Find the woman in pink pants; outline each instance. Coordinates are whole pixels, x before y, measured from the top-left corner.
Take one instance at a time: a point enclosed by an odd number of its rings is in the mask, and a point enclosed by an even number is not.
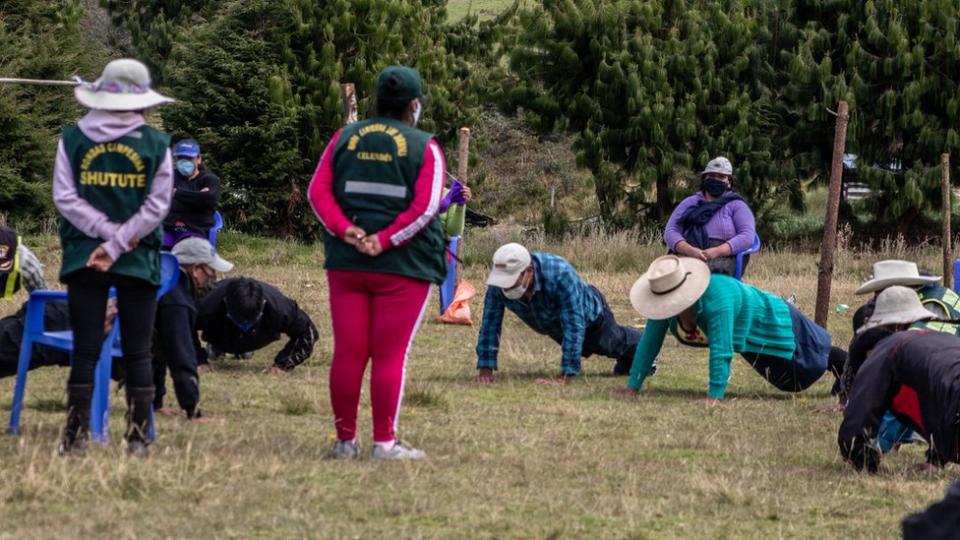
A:
[[[323,153],[309,189],[309,202],[326,229],[325,252],[334,337],[334,353],[330,374],[330,391],[337,433],[332,455],[337,458],[359,457],[356,424],[362,381],[368,360],[372,358],[371,393],[374,429],[371,459],[423,459],[424,452],[397,443],[396,434],[408,352],[426,307],[431,283],[441,283],[446,271],[443,231],[436,217],[443,185],[445,163],[439,144],[428,134],[415,128],[421,112],[422,82],[416,70],[401,66],[387,67],[377,80],[377,116],[345,127],[333,136]]]

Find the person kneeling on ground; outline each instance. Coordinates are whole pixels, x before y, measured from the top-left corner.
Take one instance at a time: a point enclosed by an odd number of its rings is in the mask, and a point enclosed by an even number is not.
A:
[[[661,349],[666,334],[669,330],[682,344],[709,348],[709,387],[705,402],[716,403],[724,397],[730,374],[730,361],[737,351],[757,372],[778,389],[790,392],[802,391],[812,385],[829,369],[838,378],[846,359],[846,352],[831,346],[830,335],[781,298],[722,274],[711,274],[707,264],[697,259],[667,255],[654,260],[647,271],[633,286],[630,292],[630,301],[634,308],[649,320],[636,351],[627,386],[621,393],[634,394],[639,391]]]
[[[928,462],[920,468],[937,468],[948,462],[960,462],[958,454],[958,414],[960,410],[960,338],[944,333],[921,329],[907,329],[916,321],[933,319],[933,315],[924,308],[913,290],[895,285],[878,295],[875,311],[863,328],[883,328],[893,333],[878,342],[857,374],[851,390],[838,436],[838,443],[842,457],[858,470],[865,468],[870,472],[878,472],[882,454],[876,442],[883,413],[890,410],[898,420],[921,435],[931,445],[927,454]]]
[[[233,264],[219,257],[208,240],[191,236],[173,245],[172,252],[177,258],[180,266],[180,275],[176,287],[159,299],[156,320],[155,358],[153,363],[156,392],[154,400],[154,409],[164,414],[176,414],[169,409],[164,408],[163,401],[166,391],[165,386],[166,370],[170,370],[178,403],[188,419],[201,418],[199,378],[197,370],[198,355],[196,328],[198,291],[203,289],[220,272],[228,272],[233,269]]]
[[[478,382],[484,383],[493,382],[505,308],[513,312],[534,331],[548,336],[562,346],[561,371],[559,379],[538,382],[563,382],[580,374],[582,357],[588,357],[595,353],[616,359],[614,374],[626,376],[642,331],[618,325],[605,299],[599,290],[583,281],[569,262],[559,256],[546,253],[531,253],[520,244],[512,243],[500,247],[493,256],[493,268],[488,277],[483,316],[476,349],[477,355]]]
[[[216,351],[237,354],[258,350],[279,339],[285,333],[290,339],[282,350],[275,357],[273,366],[264,371],[268,373],[284,373],[292,370],[310,357],[319,334],[309,316],[291,299],[285,296],[273,286],[250,278],[233,278],[224,281],[199,301],[197,326],[202,333],[202,339]]]

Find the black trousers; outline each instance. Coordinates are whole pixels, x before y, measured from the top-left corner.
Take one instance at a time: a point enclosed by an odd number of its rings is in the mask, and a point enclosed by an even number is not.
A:
[[[603,308],[598,318],[590,323],[586,330],[583,347],[583,356],[588,357],[593,354],[597,354],[618,360],[618,364],[625,365],[628,371],[633,360],[637,346],[642,336],[642,332],[638,329],[622,326],[617,322],[604,296],[595,287],[590,286],[602,300]]]
[[[124,355],[122,361],[126,374],[127,387],[151,387],[153,383],[150,354],[156,307],[156,294],[158,287],[142,279],[100,272],[90,269],[81,269],[64,277],[68,292],[68,304],[74,339],[74,355],[68,384],[93,384],[94,372],[104,340],[104,319],[109,290],[111,286],[116,288],[121,341]]]
[[[788,362],[778,357],[754,353],[742,353],[743,358],[763,377],[780,390],[788,392],[798,392],[804,390],[814,384],[822,374],[817,375],[798,369],[796,362]],[[832,346],[829,352],[827,371],[833,374],[838,381],[848,354],[838,347]]]

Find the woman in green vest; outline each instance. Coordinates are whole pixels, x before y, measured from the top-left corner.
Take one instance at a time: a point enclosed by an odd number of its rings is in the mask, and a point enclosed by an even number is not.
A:
[[[63,256],[60,280],[67,286],[69,311],[74,338],[74,357],[67,388],[68,400],[67,420],[60,448],[63,454],[80,454],[86,450],[94,372],[102,345],[105,310],[110,287],[116,288],[128,404],[126,438],[130,454],[147,456],[146,428],[154,395],[150,354],[160,270],[161,224],[168,211],[172,195],[173,168],[168,135],[146,125],[142,111],[174,101],[152,90],[149,73],[145,65],[133,59],[121,59],[110,62],[96,82],[79,84],[74,90],[77,101],[90,110],[77,124],[66,127],[59,142],[54,172],[53,199],[62,217],[59,229]]]
[[[328,276],[335,349],[330,372],[330,390],[337,434],[332,455],[338,458],[359,457],[356,422],[363,377],[368,360],[373,360],[370,382],[374,429],[371,459],[421,459],[425,453],[397,442],[396,436],[407,354],[425,310],[431,283],[441,283],[446,272],[443,231],[437,218],[446,166],[440,146],[428,133],[415,129],[422,110],[422,82],[416,70],[401,66],[387,67],[377,80],[377,116],[345,127],[335,134],[325,149],[309,189],[309,201],[325,228],[325,266]]]

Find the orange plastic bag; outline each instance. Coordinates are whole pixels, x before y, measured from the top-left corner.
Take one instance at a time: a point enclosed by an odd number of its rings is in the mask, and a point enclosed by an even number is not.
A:
[[[472,325],[472,318],[469,304],[469,300],[476,295],[476,290],[470,283],[465,280],[461,280],[458,284],[455,291],[453,299],[444,314],[439,317],[439,321],[443,323],[452,324]]]

